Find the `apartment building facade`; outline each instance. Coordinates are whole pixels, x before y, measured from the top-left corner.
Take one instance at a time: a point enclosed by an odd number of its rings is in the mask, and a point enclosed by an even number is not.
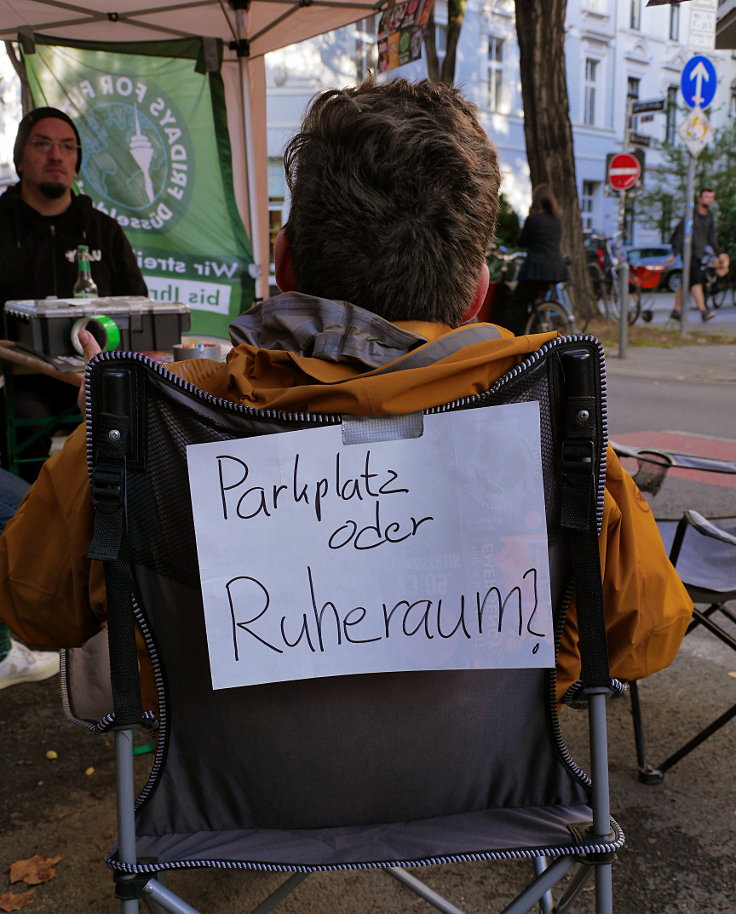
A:
[[[607,187],[606,155],[623,150],[628,96],[641,100],[664,98],[665,110],[632,118],[630,133],[673,142],[688,111],[679,88],[683,68],[693,54],[706,54],[715,66],[719,85],[709,113],[716,129],[736,112],[736,63],[731,50],[706,50],[690,45],[692,7],[690,3],[646,7],[646,0],[568,0],[565,42],[569,113],[574,135],[577,186],[584,227],[613,235],[618,224],[618,196]],[[527,211],[531,192],[525,146],[518,49],[513,0],[469,0],[457,53],[456,82],[479,108],[483,125],[497,146],[502,165],[503,190],[510,204],[522,217]],[[274,234],[288,211],[288,195],[283,183],[280,155],[311,96],[323,87],[351,85],[376,64],[375,21],[365,20],[351,27],[269,55],[267,62],[271,225]],[[447,17],[446,0],[437,0],[435,7],[435,33],[439,58],[444,55]],[[655,230],[633,221],[630,240],[639,243],[661,241]],[[654,145],[645,150],[645,182],[662,166],[662,157]],[[386,74],[418,78],[426,75],[426,64],[422,59]]]

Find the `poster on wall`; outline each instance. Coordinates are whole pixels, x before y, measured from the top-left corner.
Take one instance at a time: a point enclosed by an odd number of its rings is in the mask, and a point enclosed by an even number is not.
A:
[[[156,301],[186,303],[192,310],[192,333],[226,337],[228,323],[249,306],[253,298],[253,282],[247,269],[252,262],[251,248],[234,201],[231,158],[222,80],[218,72],[206,73],[196,65],[201,53],[200,39],[166,42],[99,44],[66,40],[61,44],[37,34],[34,53],[23,53],[34,105],[50,105],[65,111],[78,126],[84,153],[76,188],[90,197],[94,206],[117,220],[130,240],[151,296]]]
[[[378,72],[387,72],[421,57],[424,32],[432,7],[432,0],[406,0],[406,2],[396,3],[385,10],[380,19],[377,32],[378,52]]]

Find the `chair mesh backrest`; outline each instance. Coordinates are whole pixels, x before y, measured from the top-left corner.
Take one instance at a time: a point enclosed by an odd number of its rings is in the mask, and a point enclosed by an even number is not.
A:
[[[496,670],[389,673],[315,679],[212,691],[184,448],[191,443],[267,434],[340,419],[257,412],[216,401],[139,356],[108,354],[93,366],[93,376],[113,364],[133,372],[136,410],[133,435],[135,453],[127,470],[129,545],[138,603],[165,687],[160,695],[162,731],[158,762],[137,813],[137,833],[150,835],[260,828],[319,828],[424,819],[474,810],[583,804],[587,799],[586,779],[569,761],[556,729],[553,674],[540,670]],[[502,402],[539,400],[553,602],[560,623],[569,574],[565,534],[559,527],[559,442],[550,411],[556,409],[557,356],[565,345],[588,348],[600,364],[599,349],[589,340],[561,341],[483,396],[453,405],[460,409]],[[289,556],[283,556],[284,574],[289,572]]]

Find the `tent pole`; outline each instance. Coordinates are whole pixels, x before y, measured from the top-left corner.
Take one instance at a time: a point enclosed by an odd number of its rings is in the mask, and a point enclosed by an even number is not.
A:
[[[261,240],[261,222],[259,216],[253,134],[253,125],[250,95],[250,79],[247,62],[240,49],[247,46],[247,10],[242,8],[236,8],[235,15],[238,44],[238,60],[243,118],[243,135],[246,159],[248,203],[253,261],[251,273],[256,282],[256,296],[264,299],[269,297],[268,272],[260,262]]]

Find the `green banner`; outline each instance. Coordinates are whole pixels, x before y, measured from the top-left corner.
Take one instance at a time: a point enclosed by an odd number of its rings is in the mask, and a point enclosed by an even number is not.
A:
[[[165,42],[103,44],[66,40],[62,43],[36,34],[35,53],[23,55],[34,104],[55,106],[69,114],[78,127],[84,148],[77,188],[91,197],[94,206],[114,217],[124,230],[136,254],[152,299],[187,303],[192,309],[192,333],[225,337],[228,322],[252,304],[255,283],[248,273],[253,254],[234,201],[223,83],[219,72],[203,72],[203,43],[200,39]]]

